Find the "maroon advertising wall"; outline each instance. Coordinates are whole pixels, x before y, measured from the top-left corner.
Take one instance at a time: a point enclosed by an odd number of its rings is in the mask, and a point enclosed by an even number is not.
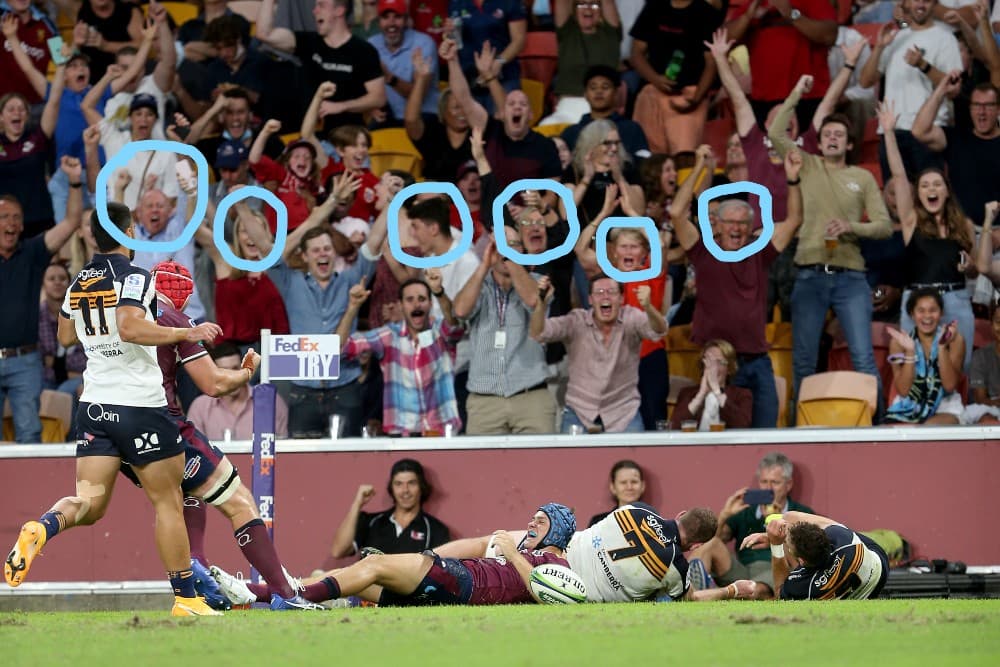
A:
[[[593,514],[612,507],[606,480],[610,466],[622,457],[636,460],[647,470],[647,501],[668,517],[696,504],[719,510],[729,494],[755,482],[755,466],[763,454],[780,448],[796,465],[792,497],[858,530],[885,528],[897,530],[912,542],[918,555],[983,564],[1000,564],[1000,532],[993,528],[998,507],[1000,446],[996,440],[938,441],[775,445],[615,446],[450,450],[281,453],[277,456],[275,534],[278,551],[290,571],[300,576],[334,563],[328,556],[332,536],[361,483],[374,483],[379,493],[365,509],[377,512],[391,504],[385,490],[390,464],[408,455],[422,461],[436,490],[426,509],[448,524],[457,538],[485,534],[497,528],[522,529],[539,504],[553,500],[574,507],[582,528]],[[102,581],[159,579],[163,575],[154,544],[152,511],[141,492],[120,476],[107,517],[94,526],[75,529],[53,539],[32,568],[29,581]],[[12,544],[22,521],[35,518],[74,488],[73,458],[0,458],[0,549]],[[208,559],[231,571],[250,571],[232,537],[232,529],[217,510],[210,509],[207,545]],[[249,455],[232,456],[249,481]]]

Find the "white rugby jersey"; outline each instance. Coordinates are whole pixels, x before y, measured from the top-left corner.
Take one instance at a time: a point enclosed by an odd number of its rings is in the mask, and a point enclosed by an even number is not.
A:
[[[628,505],[617,509],[592,527],[574,534],[567,548],[567,558],[571,569],[581,577],[586,586],[588,602],[612,602],[645,600],[661,589],[675,599],[682,597],[686,587],[687,564],[680,546],[676,522],[665,519],[648,510]]]
[[[117,330],[116,311],[119,304],[144,308],[146,319],[152,321],[154,317],[151,305],[155,297],[151,276],[144,270],[134,266],[122,254],[96,254],[75,278],[66,294],[62,309],[62,316],[72,320],[78,337],[87,353],[87,365],[83,375],[85,385],[80,401],[136,407],[165,407],[166,399],[155,346],[144,346],[122,341]]]

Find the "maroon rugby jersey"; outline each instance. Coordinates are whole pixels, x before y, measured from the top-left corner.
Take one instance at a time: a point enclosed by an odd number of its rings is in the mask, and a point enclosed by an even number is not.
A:
[[[171,415],[184,417],[180,401],[177,396],[176,378],[178,366],[193,360],[208,353],[200,343],[187,341],[175,344],[163,345],[157,347],[158,364],[161,369],[168,410]],[[170,302],[157,293],[157,305],[156,320],[160,326],[183,328],[193,328],[193,323],[189,318],[175,308]]]
[[[473,577],[473,587],[469,605],[532,603],[534,599],[515,567],[505,559],[500,558],[496,559],[486,558],[482,559],[465,559],[461,561]],[[569,567],[568,562],[563,558],[547,551],[531,551],[523,550],[519,552],[535,567],[539,565],[553,563]]]

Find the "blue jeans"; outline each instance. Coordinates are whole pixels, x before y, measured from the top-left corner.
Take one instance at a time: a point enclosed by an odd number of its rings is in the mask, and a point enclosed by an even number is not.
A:
[[[799,386],[803,378],[816,372],[820,339],[824,326],[827,311],[832,308],[842,327],[848,346],[854,371],[874,375],[878,382],[879,405],[882,405],[882,388],[875,362],[871,334],[872,309],[871,292],[863,271],[845,271],[826,274],[822,269],[799,268],[791,299],[793,339],[794,398],[798,395]]]
[[[40,401],[43,379],[43,368],[40,353],[36,351],[7,359],[0,359],[0,410],[2,408],[5,398],[9,397],[12,411],[16,442],[29,444],[41,442],[41,422],[39,417]]]
[[[57,223],[65,218],[68,197],[70,191],[68,177],[61,169],[57,169],[48,182],[48,189],[52,200],[54,215],[54,219]],[[84,210],[94,207],[94,201],[86,187],[87,177],[86,171],[84,168],[81,173],[83,205]],[[87,225],[90,221],[85,221]]]
[[[741,362],[732,382],[736,386],[748,389],[752,394],[752,428],[775,428],[780,411],[772,363],[768,354],[764,354],[758,358]]]
[[[328,438],[330,433],[330,415],[339,414],[343,425],[342,436],[347,437],[359,437],[361,432],[362,413],[360,384],[356,381],[342,386],[325,389],[313,389],[292,384],[289,394],[289,430],[291,438]]]
[[[944,305],[941,321],[942,326],[946,325],[953,320],[958,320],[958,331],[964,339],[966,348],[963,369],[966,374],[969,370],[973,349],[975,330],[975,319],[971,304],[971,297],[966,289],[941,293]],[[915,326],[913,320],[906,311],[906,305],[912,290],[906,289],[902,292],[901,302],[902,306],[900,318],[900,330],[908,334],[912,332]]]
[[[561,433],[569,433],[572,426],[576,425],[582,427],[585,433],[588,430],[586,425],[571,407],[567,406],[563,410],[563,414],[561,428]],[[644,432],[642,419],[638,409],[635,414],[622,432]]]

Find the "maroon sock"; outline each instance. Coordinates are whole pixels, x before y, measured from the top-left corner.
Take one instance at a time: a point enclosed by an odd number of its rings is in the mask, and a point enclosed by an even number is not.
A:
[[[207,566],[208,562],[205,553],[206,506],[201,499],[191,496],[185,496],[183,502],[183,514],[190,545],[191,558],[199,560],[202,564]]]
[[[257,601],[262,602],[269,603],[271,599],[271,592],[269,584],[264,584],[246,583],[247,587],[253,594],[257,596]]]
[[[309,601],[318,603],[323,601],[336,599],[340,597],[340,588],[338,583],[333,577],[326,577],[319,582],[306,586],[300,594],[303,598]]]
[[[238,529],[235,533],[236,539],[246,559],[268,583],[272,593],[276,593],[284,598],[294,597],[295,593],[289,585],[282,571],[281,565],[275,549],[262,520],[254,519]]]

